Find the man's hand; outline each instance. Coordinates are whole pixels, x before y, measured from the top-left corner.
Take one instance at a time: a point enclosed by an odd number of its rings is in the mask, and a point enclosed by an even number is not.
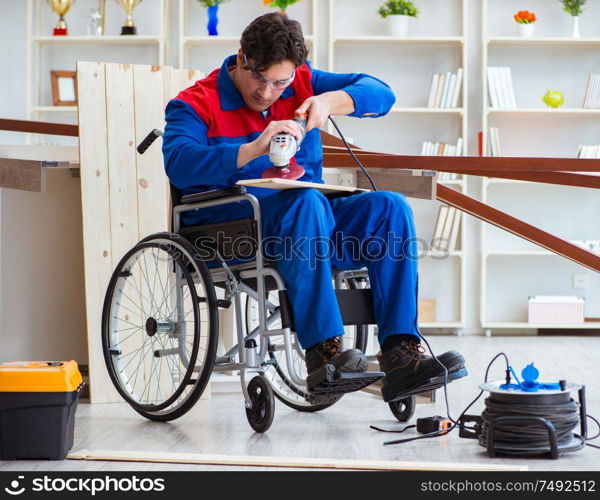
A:
[[[292,120],[284,120],[280,121],[274,121],[270,122],[260,136],[253,141],[243,145],[239,149],[237,165],[239,169],[248,163],[258,157],[269,153],[271,140],[276,134],[283,133],[290,134],[300,141],[302,138],[302,131],[300,126]]]
[[[354,101],[346,91],[332,91],[307,98],[304,102],[295,112],[295,114],[307,114],[307,132],[315,128],[320,128],[324,126],[330,115],[346,115],[355,111]]]
[[[307,114],[307,121],[306,130],[307,132],[315,128],[320,128],[324,126],[331,112],[330,104],[328,99],[321,96],[313,96],[308,98],[304,102],[295,112],[296,115]]]

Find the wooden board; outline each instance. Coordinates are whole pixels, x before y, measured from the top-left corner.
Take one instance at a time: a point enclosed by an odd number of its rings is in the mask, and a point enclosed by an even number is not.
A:
[[[0,187],[37,192],[46,192],[47,182],[46,170],[39,161],[12,159],[0,158]]]
[[[90,391],[91,400],[95,402],[120,402],[120,397],[114,388],[105,367],[101,341],[101,324],[102,304],[109,280],[114,268],[111,243],[110,197],[106,111],[105,64],[78,61],[77,66],[79,138],[84,260]]]
[[[431,200],[435,199],[436,195],[436,183],[435,178],[431,176],[421,175],[422,171],[401,170],[387,169],[370,169],[368,171],[378,189],[387,191],[398,192],[403,194],[408,197]],[[370,183],[365,174],[360,169],[357,173],[357,186],[360,188],[371,188]]]
[[[363,460],[316,458],[237,455],[222,455],[144,451],[90,450],[81,450],[70,454],[66,457],[71,460],[86,460],[136,462],[167,463],[264,467],[304,468],[348,470],[429,471],[525,471],[529,468],[525,465],[504,465],[488,463],[476,464],[463,463],[419,462],[383,460]]]
[[[366,189],[359,189],[354,187],[334,185],[283,179],[276,179],[270,178],[264,179],[253,179],[241,180],[236,183],[240,185],[258,187],[272,189],[288,189],[309,188],[313,188],[318,190],[325,194],[337,192],[344,192],[369,191]]]
[[[90,381],[90,396],[93,403],[122,401],[109,378],[105,365],[101,342],[101,317],[104,298],[110,276],[121,258],[142,238],[152,233],[168,230],[170,225],[169,183],[164,169],[160,139],[143,155],[137,153],[136,146],[153,128],[164,129],[164,105],[181,90],[189,86],[204,75],[196,71],[178,70],[159,66],[80,62],[77,66],[78,78],[80,148],[87,320]]]
[[[79,148],[76,146],[60,146],[38,145],[0,145],[0,158],[7,159],[33,160],[43,162],[56,162],[58,167],[79,168]]]

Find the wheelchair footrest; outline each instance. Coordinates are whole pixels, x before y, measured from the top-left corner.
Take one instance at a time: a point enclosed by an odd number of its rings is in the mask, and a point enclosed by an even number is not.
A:
[[[382,372],[342,372],[338,370],[331,364],[325,364],[322,368],[313,373],[307,378],[307,382],[309,390],[309,395],[308,399],[311,404],[330,404],[334,403],[347,393],[358,391],[382,378],[385,374]]]
[[[385,402],[395,401],[426,392],[432,391],[440,388],[444,386],[444,374],[424,381],[397,394],[391,394],[386,386],[382,387],[382,395]],[[468,375],[468,371],[464,368],[462,368],[448,373],[447,380],[448,383]]]

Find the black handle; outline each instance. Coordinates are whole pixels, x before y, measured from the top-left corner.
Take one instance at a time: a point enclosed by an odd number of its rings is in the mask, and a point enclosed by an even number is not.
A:
[[[158,130],[159,129],[155,129],[151,131],[137,147],[138,154],[144,154],[146,150],[150,147],[157,138],[163,135],[162,131]]]

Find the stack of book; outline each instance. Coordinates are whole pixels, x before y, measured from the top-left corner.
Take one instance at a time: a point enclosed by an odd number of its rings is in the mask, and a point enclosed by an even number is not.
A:
[[[428,156],[462,156],[463,140],[461,136],[457,141],[456,145],[447,144],[447,143],[434,142],[426,141],[422,143],[421,155]]]
[[[600,145],[579,145],[578,147],[577,158],[600,158]],[[593,172],[588,172],[591,173]]]
[[[426,156],[462,156],[463,142],[463,138],[459,137],[456,145],[447,144],[445,143],[425,141],[422,145],[421,155]],[[441,172],[438,177],[438,181],[458,180],[461,176],[458,174],[446,172]]]
[[[448,72],[433,74],[431,85],[427,108],[457,108],[463,77],[463,69],[459,68],[456,73]]]
[[[512,79],[511,71],[509,67],[487,67],[487,78],[491,107],[501,109],[513,109],[517,108]]]
[[[479,131],[478,136],[479,156],[501,156],[500,147],[499,137],[499,133],[498,129],[494,127],[489,127],[486,137],[486,143],[484,147],[483,140],[483,133]]]
[[[587,86],[584,98],[583,108],[591,109],[595,109],[600,108],[600,74],[590,74],[588,80]]]
[[[451,251],[456,250],[462,212],[455,208],[447,205],[440,206],[432,240],[429,247],[433,251]]]

